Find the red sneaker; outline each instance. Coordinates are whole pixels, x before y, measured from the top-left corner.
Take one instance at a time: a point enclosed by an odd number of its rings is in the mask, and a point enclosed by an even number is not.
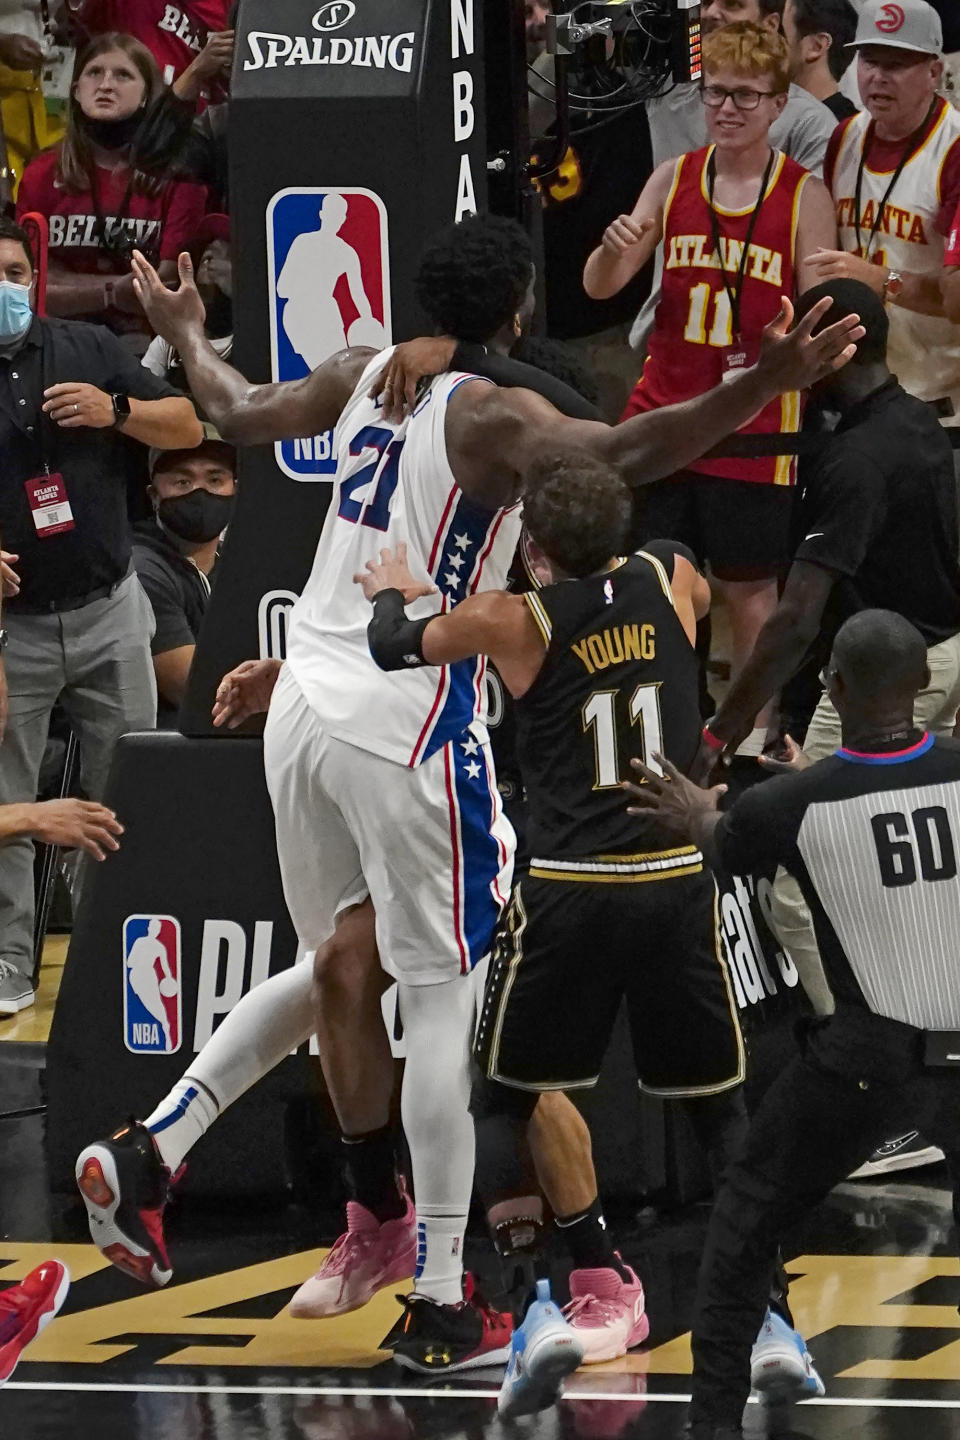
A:
[[[172,1188],[186,1167],[182,1167],[173,1175],[162,1162],[152,1135],[141,1122],[131,1121],[107,1139],[88,1146],[78,1157],[75,1170],[78,1187],[87,1211],[91,1239],[104,1256],[115,1266],[143,1284],[159,1287],[167,1284],[173,1275],[163,1232],[163,1216]]]
[[[351,1312],[363,1306],[381,1289],[410,1279],[415,1274],[417,1245],[415,1211],[402,1179],[398,1180],[406,1209],[401,1217],[380,1223],[373,1214],[357,1202],[347,1203],[347,1229],[328,1252],[315,1275],[303,1283],[289,1302],[289,1313],[296,1318],[324,1318]]]
[[[581,1269],[572,1271],[570,1277],[571,1300],[563,1313],[583,1344],[583,1364],[598,1363],[618,1358],[647,1338],[649,1331],[649,1321],[645,1313],[644,1291],[640,1279],[626,1266],[630,1279],[626,1282],[614,1268]]]
[[[505,1364],[510,1356],[513,1319],[509,1313],[499,1312],[489,1305],[477,1290],[472,1274],[464,1274],[464,1300],[458,1303],[443,1304],[415,1293],[402,1297],[405,1313],[379,1347],[393,1350],[393,1358],[398,1365],[425,1374],[448,1373],[466,1369]]]
[[[69,1292],[70,1276],[67,1267],[59,1261],[50,1260],[35,1269],[21,1282],[0,1292],[0,1386],[9,1380],[23,1352],[59,1312]]]

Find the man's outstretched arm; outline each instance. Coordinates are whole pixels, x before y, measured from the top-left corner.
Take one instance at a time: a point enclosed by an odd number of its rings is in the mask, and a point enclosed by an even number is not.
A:
[[[192,394],[225,439],[240,446],[315,435],[333,427],[375,351],[369,348],[356,348],[339,352],[301,380],[272,384],[254,384],[217,355],[204,334],[205,307],[193,280],[193,264],[185,253],[179,257],[180,288],[174,292],[165,288],[157,273],[138,251],[133,262],[134,288],[154,329],[176,349],[183,361]]]

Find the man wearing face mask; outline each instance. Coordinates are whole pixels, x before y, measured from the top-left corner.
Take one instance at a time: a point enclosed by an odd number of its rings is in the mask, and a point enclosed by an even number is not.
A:
[[[115,740],[125,731],[152,727],[155,722],[155,682],[148,648],[153,616],[132,567],[126,484],[130,442],[176,450],[198,444],[203,434],[191,402],[142,367],[121,341],[103,327],[32,315],[33,260],[27,236],[14,222],[0,218],[0,535],[5,550],[18,556],[19,591],[6,600],[0,637],[9,689],[8,725],[0,753],[0,805],[33,803],[51,711],[59,701],[80,741],[82,789],[91,801],[101,797]],[[33,1002],[33,851],[30,837],[21,836],[0,851],[0,1016],[16,1013]]]
[[[232,515],[236,485],[236,453],[209,424],[204,426],[205,438],[199,447],[186,450],[152,450],[150,454],[151,483],[148,490],[155,516],[134,528],[134,561],[138,576],[152,607],[156,625],[151,647],[158,694],[158,728],[173,728],[185,692],[196,643],[211,591],[221,536]]]

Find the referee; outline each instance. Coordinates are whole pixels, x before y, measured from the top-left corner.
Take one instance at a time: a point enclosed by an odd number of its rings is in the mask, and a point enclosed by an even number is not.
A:
[[[730,1440],[741,1435],[740,1420],[750,1387],[750,1350],[765,1308],[776,1249],[785,1232],[899,1127],[919,1128],[950,1151],[960,1142],[960,874],[960,743],[914,727],[914,699],[929,683],[927,648],[919,630],[890,610],[864,610],[847,621],[836,636],[826,675],[827,690],[842,722],[842,743],[833,756],[750,790],[722,817],[716,808],[720,790],[703,791],[667,764],[668,782],[639,765],[646,784],[628,787],[636,801],[728,873],[750,874],[772,856],[795,877],[811,910],[828,982],[837,1002],[834,1015],[813,1022],[800,1053],[770,1089],[752,1119],[742,1156],[729,1167],[712,1215],[700,1274],[693,1330],[694,1375],[691,1414],[693,1440]]]

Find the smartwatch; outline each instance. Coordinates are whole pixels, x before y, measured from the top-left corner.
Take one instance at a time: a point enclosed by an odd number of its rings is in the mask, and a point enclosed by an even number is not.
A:
[[[0,655],[5,649],[8,642],[8,632],[4,629],[0,629]]]
[[[118,392],[110,395],[114,413],[114,428],[121,428],[129,417],[131,412],[130,400],[127,394]]]

